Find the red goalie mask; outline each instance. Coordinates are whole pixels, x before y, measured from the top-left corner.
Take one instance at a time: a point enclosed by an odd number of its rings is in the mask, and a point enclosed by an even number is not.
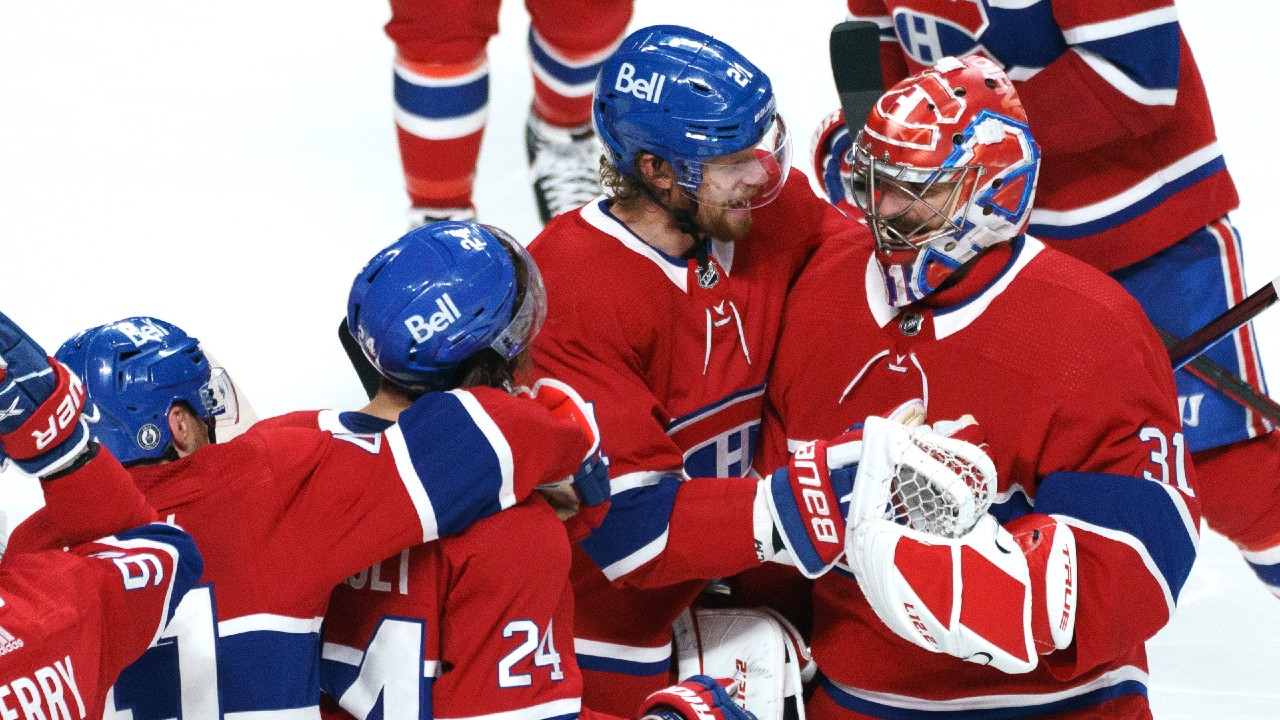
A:
[[[995,63],[981,56],[943,58],[933,67],[899,83],[879,99],[854,145],[849,192],[866,216],[875,235],[890,302],[896,306],[908,305],[933,291],[952,272],[990,246],[1013,239],[1024,230],[1029,219],[1039,167],[1040,151],[1030,135],[1025,114],[1011,81]]]

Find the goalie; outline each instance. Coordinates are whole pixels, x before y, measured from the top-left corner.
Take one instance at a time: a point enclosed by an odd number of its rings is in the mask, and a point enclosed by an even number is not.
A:
[[[1200,511],[1179,420],[1175,386],[1163,346],[1136,302],[1107,276],[1025,235],[1041,159],[1016,92],[1003,70],[983,58],[948,58],[895,86],[878,101],[853,145],[847,189],[874,234],[874,243],[828,243],[818,250],[790,293],[768,388],[761,463],[765,471],[786,461],[788,452],[918,397],[931,428],[870,418],[861,431],[862,461],[854,481],[843,562],[815,583],[813,649],[821,684],[806,706],[810,719],[960,717],[1147,718],[1145,641],[1167,623],[1196,554]],[[904,480],[926,478],[929,492],[915,501],[906,500]],[[937,422],[971,412],[977,423]],[[987,461],[974,449],[984,438]]]

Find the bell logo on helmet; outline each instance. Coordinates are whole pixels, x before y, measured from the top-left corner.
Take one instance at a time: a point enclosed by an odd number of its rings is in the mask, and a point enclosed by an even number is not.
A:
[[[138,324],[131,322],[121,322],[116,324],[116,329],[130,340],[137,348],[149,342],[162,340],[169,334],[164,328],[149,322]]]
[[[620,67],[615,82],[615,90],[621,93],[628,93],[640,99],[655,103],[659,103],[665,81],[665,76],[657,72],[653,72],[650,79],[634,79],[636,68],[629,63],[623,62]]]
[[[419,315],[412,315],[403,322],[416,342],[420,343],[429,339],[437,332],[442,331],[460,318],[460,312],[450,297],[447,292],[435,301],[439,310],[426,319]]]

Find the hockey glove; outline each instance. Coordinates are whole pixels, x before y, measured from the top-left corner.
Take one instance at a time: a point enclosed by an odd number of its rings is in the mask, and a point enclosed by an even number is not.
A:
[[[819,179],[829,201],[847,215],[861,218],[863,213],[854,204],[847,190],[851,177],[850,153],[854,141],[848,130],[841,110],[836,110],[821,121],[811,140],[811,148],[814,167],[814,177]]]
[[[682,682],[650,694],[643,703],[640,713],[641,720],[756,720],[756,716],[735,703],[730,693],[712,678],[706,675],[694,675]]]
[[[1030,514],[1011,524],[1012,534],[986,513],[969,532],[956,539],[933,536],[880,518],[865,521],[852,530],[848,558],[863,592],[879,618],[892,632],[924,649],[991,666],[1006,673],[1028,673],[1038,665],[1038,655],[1067,647],[1073,638],[1076,596],[1076,547],[1070,528],[1045,515]]]
[[[983,449],[981,431],[972,417],[912,427],[898,422],[873,416],[868,418],[863,427],[863,447],[847,518],[850,530],[866,519],[881,518],[924,532],[944,537],[958,537],[968,531],[989,508],[996,484],[995,466]]]
[[[44,477],[70,465],[87,446],[89,433],[81,414],[86,399],[82,382],[63,365],[53,359],[28,335],[9,318],[0,312],[0,462],[7,460],[29,475]]]
[[[610,496],[608,469],[608,458],[601,454],[600,435],[593,408],[570,386],[556,379],[545,378],[536,382],[532,388],[520,388],[518,393],[526,396],[547,408],[555,417],[578,425],[591,442],[591,446],[577,471],[571,476],[543,489],[565,522],[572,539],[581,540],[602,522]],[[573,497],[564,502],[566,488],[570,489]]]
[[[816,578],[831,568],[844,552],[845,518],[862,450],[862,429],[856,429],[829,441],[815,441],[804,444],[795,450],[787,467],[781,468],[761,481],[774,529],[796,567],[807,577]]]

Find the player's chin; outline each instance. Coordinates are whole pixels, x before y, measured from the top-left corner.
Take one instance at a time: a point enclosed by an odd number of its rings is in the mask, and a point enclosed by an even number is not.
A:
[[[712,237],[725,241],[736,241],[746,236],[752,228],[752,213],[750,207],[742,206],[743,207],[723,208],[718,211],[717,216],[707,229]]]

